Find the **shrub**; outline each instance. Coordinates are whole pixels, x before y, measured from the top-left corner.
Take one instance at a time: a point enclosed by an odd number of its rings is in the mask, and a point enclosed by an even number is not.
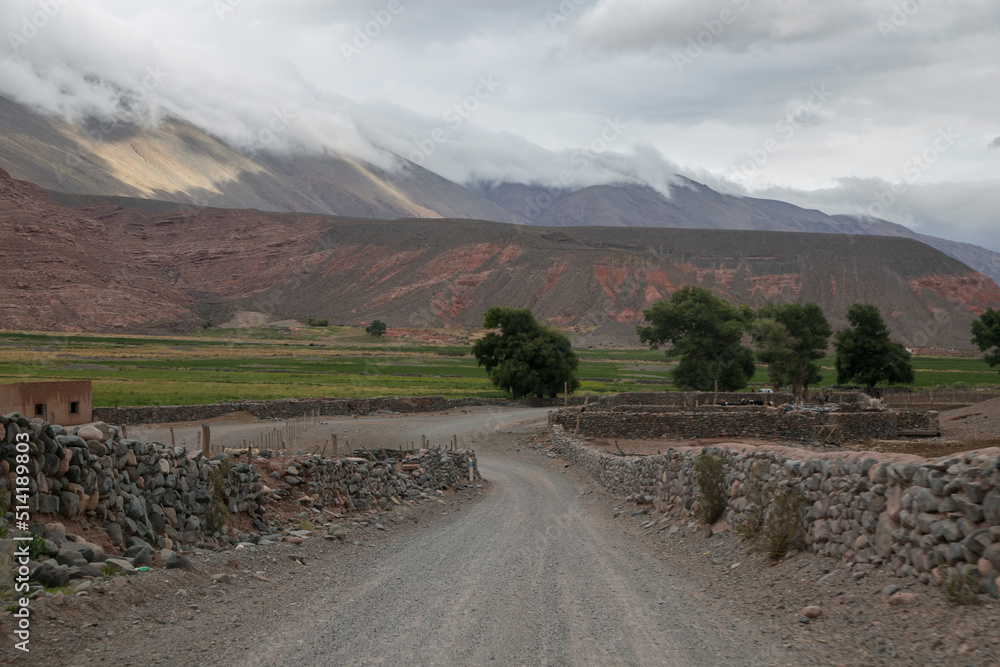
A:
[[[976,567],[970,565],[960,566],[955,568],[950,575],[942,583],[942,592],[945,600],[954,605],[968,605],[979,604],[978,592],[980,587],[980,577]]]
[[[722,515],[726,506],[726,502],[724,486],[725,478],[724,461],[718,457],[703,454],[695,460],[694,467],[696,473],[699,490],[699,502],[696,516],[707,524],[714,524]]]
[[[307,325],[314,327],[328,327],[328,320],[321,318],[316,318],[309,317],[307,320]]]
[[[805,548],[805,529],[803,519],[803,512],[806,500],[800,488],[782,488],[769,481],[766,474],[766,463],[758,462],[751,466],[748,480],[744,488],[744,496],[750,504],[736,532],[750,541],[751,551],[764,554],[773,560],[780,559],[794,549]]]
[[[801,549],[805,547],[805,529],[803,525],[803,507],[805,503],[805,497],[800,489],[795,488],[783,490],[774,496],[767,511],[762,530],[752,545],[755,550],[766,555],[773,560],[780,559],[794,549]]]
[[[209,528],[212,533],[219,532],[226,523],[228,516],[228,509],[225,498],[225,484],[232,467],[228,461],[223,461],[221,465],[209,472],[209,491],[211,499],[209,509],[205,516]]]

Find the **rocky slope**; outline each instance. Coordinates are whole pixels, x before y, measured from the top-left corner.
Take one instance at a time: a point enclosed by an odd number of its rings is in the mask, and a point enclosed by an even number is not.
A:
[[[17,269],[0,273],[0,328],[108,331],[190,330],[206,319],[221,323],[236,311],[259,311],[279,319],[324,317],[334,324],[363,324],[378,316],[393,326],[477,326],[489,305],[531,307],[537,316],[553,325],[617,325],[620,339],[635,342],[634,324],[642,320],[642,310],[686,284],[703,285],[729,300],[758,307],[771,301],[816,301],[838,328],[849,305],[860,300],[879,306],[899,339],[915,347],[969,348],[969,322],[988,307],[1000,307],[1000,289],[991,280],[919,242],[901,238],[720,230],[586,228],[558,229],[465,220],[375,220],[215,209],[137,210],[106,202],[65,208],[34,186],[0,173],[0,261]]]
[[[475,219],[552,226],[598,226],[785,231],[896,236],[917,239],[974,268],[1000,284],[1000,254],[972,245],[920,235],[905,227],[883,220],[865,220],[850,216],[833,216],[778,201],[729,196],[688,179],[667,198],[649,187],[634,185],[603,185],[574,190],[553,190],[525,184],[459,185],[403,159],[393,171],[333,154],[279,155],[266,152],[265,147],[240,151],[188,124],[169,120],[156,127],[77,123],[41,114],[0,96],[0,168],[61,196],[67,193],[145,200],[161,200],[204,206],[284,212],[299,212],[383,219],[406,217]],[[146,209],[158,207],[156,202],[138,201],[124,205]]]
[[[892,236],[914,239],[933,247],[983,273],[1000,285],[1000,254],[977,246],[919,234],[904,226],[884,220],[845,215],[828,215],[816,210],[808,210],[780,201],[726,195],[688,179],[681,179],[681,185],[671,188],[670,199],[646,186],[622,184],[593,186],[577,190],[553,190],[537,186],[509,183],[476,186],[478,193],[510,212],[519,222],[544,226],[603,226],[754,230]]]

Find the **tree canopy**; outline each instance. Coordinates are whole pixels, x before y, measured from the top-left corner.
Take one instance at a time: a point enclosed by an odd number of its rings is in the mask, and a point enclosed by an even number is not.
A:
[[[377,338],[384,336],[387,330],[387,325],[379,319],[374,319],[369,325],[365,327],[365,332],[370,335]]]
[[[1000,310],[988,309],[977,319],[972,322],[972,342],[977,345],[984,354],[984,360],[992,367],[1000,363]]]
[[[752,326],[752,335],[758,351],[757,356],[758,360],[768,365],[769,378],[777,391],[781,385],[791,384],[796,397],[800,399],[804,397],[809,385],[819,382],[822,378],[820,366],[816,361],[824,356],[832,330],[822,310],[814,303],[800,304],[768,304],[757,312],[758,321]]]
[[[738,309],[704,288],[688,286],[673,293],[669,302],[659,301],[642,313],[649,325],[636,327],[641,341],[655,349],[664,344],[671,344],[668,355],[680,357],[679,365],[673,372],[674,383],[683,389],[733,391],[746,387],[755,370],[753,351],[741,344],[743,334],[754,317],[753,311],[745,305]]]
[[[877,307],[870,304],[857,303],[848,308],[847,319],[851,326],[836,333],[834,345],[836,357],[837,383],[842,384],[854,381],[864,384],[870,391],[877,383],[902,384],[913,382],[914,376],[911,364],[911,355],[902,344],[893,342],[889,338],[889,332]]]
[[[472,351],[479,365],[485,367],[493,384],[504,391],[509,391],[515,399],[530,396],[555,398],[566,388],[572,394],[580,385],[575,375],[579,362],[572,348],[569,338],[538,323],[529,309],[513,309],[493,306],[485,313],[484,328],[499,329],[499,333],[491,331],[474,344]]]

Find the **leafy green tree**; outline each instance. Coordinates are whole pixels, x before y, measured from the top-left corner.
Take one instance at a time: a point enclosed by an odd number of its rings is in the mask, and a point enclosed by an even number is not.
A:
[[[377,338],[382,337],[387,332],[387,325],[379,319],[375,319],[369,325],[365,327],[365,332],[370,335]]]
[[[754,319],[754,312],[747,306],[736,308],[704,288],[688,286],[673,293],[669,302],[660,301],[642,312],[649,325],[636,327],[640,340],[655,349],[669,342],[668,356],[680,356],[679,366],[673,371],[674,383],[681,388],[708,391],[717,388],[722,391],[733,391],[746,387],[755,370],[753,351],[740,343],[747,327]]]
[[[870,304],[857,303],[848,308],[847,319],[851,326],[838,332],[835,337],[834,347],[836,355],[837,383],[842,384],[854,381],[864,384],[870,392],[880,382],[891,384],[912,384],[914,377],[910,354],[902,344],[893,342],[889,338],[889,332],[877,307]]]
[[[822,378],[821,370],[817,361],[824,356],[832,330],[822,310],[814,303],[801,304],[770,304],[757,311],[758,321],[754,327],[753,336],[758,349],[758,360],[769,365],[769,377],[776,391],[781,384],[792,384],[796,399],[803,399],[810,384],[818,383]]]
[[[502,390],[511,392],[514,399],[530,396],[554,398],[564,391],[564,384],[571,394],[580,386],[575,374],[579,363],[567,336],[547,328],[536,321],[529,309],[512,309],[493,306],[485,312],[484,325],[487,329],[500,329],[499,333],[491,331],[474,344],[472,351],[480,366],[484,366],[493,384]]]
[[[977,345],[984,354],[984,360],[992,367],[1000,363],[1000,310],[988,309],[976,320],[972,321],[972,342]]]
[[[751,335],[756,347],[756,357],[758,361],[767,365],[768,369],[768,376],[775,392],[779,391],[782,385],[787,384],[789,372],[788,361],[793,353],[791,336],[783,324],[773,319],[758,319],[751,325]]]

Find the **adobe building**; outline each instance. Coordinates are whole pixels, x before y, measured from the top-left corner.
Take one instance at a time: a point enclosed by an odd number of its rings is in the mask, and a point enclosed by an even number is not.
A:
[[[0,385],[0,415],[15,412],[30,419],[37,417],[62,426],[73,426],[92,422],[92,392],[91,381],[57,381],[53,382],[30,382]]]

